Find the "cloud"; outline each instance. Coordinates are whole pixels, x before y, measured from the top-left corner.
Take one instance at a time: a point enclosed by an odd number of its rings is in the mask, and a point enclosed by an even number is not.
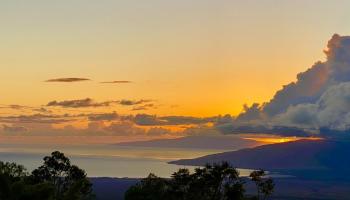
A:
[[[53,101],[49,102],[46,106],[56,106],[70,108],[74,108],[91,107],[104,107],[109,106],[114,102],[110,101],[100,102],[96,102],[90,98],[86,98],[84,99],[73,100],[57,101]]]
[[[119,115],[115,112],[111,113],[107,113],[97,114],[90,114],[88,117],[89,120],[92,121],[111,121],[119,119]]]
[[[112,133],[114,135],[143,135],[146,133],[145,129],[140,128],[136,127],[133,123],[129,122],[115,122],[117,123],[113,123],[110,125],[105,127],[104,130],[105,130]]]
[[[324,62],[318,61],[308,70],[297,75],[297,81],[284,86],[282,90],[278,91],[270,101],[263,106],[263,112],[271,116],[285,112],[289,106],[292,106],[304,103],[315,103],[329,87],[344,82],[350,81],[350,36],[340,36],[336,34],[329,40],[327,47],[328,49],[324,51],[328,59]]]
[[[120,105],[129,106],[135,105],[139,105],[145,103],[151,102],[153,100],[142,100],[144,99],[138,100],[132,100],[122,99],[124,100],[117,101]]]
[[[29,115],[9,116],[1,116],[0,118],[0,122],[5,123],[27,123],[46,124],[57,124],[67,122],[71,122],[72,120],[70,116],[68,115],[50,115],[38,114],[34,114],[33,115]]]
[[[145,104],[146,103],[153,101],[151,100],[146,100],[140,99],[142,100],[126,100],[128,99],[110,101],[98,102],[97,102],[90,98],[87,98],[83,99],[71,100],[57,101],[53,101],[49,102],[46,106],[55,106],[69,108],[74,108],[93,107],[107,107],[116,104],[123,106],[131,106],[138,105],[142,105],[145,108],[154,106],[152,105],[154,104]]]
[[[226,123],[224,124],[220,124],[215,126],[215,129],[224,134],[242,134],[246,133],[255,134],[269,134],[285,136],[299,136],[301,137],[310,136],[310,132],[304,129],[296,127],[280,126],[259,125],[255,124],[249,124],[243,125],[245,124],[230,123]]]
[[[294,106],[289,107],[286,112],[276,117],[276,122],[274,123],[283,124],[289,126],[295,126],[304,128],[315,129],[327,128],[332,130],[343,131],[350,130],[350,82],[344,82],[331,87],[327,90],[324,93],[316,103],[301,104]]]
[[[114,81],[109,81],[101,82],[99,83],[106,84],[117,84],[128,83],[132,83],[132,81],[121,80],[118,80]]]
[[[257,103],[255,103],[250,106],[249,106],[245,104],[243,107],[243,112],[242,112],[237,116],[236,121],[251,121],[258,120],[263,118],[262,107]]]
[[[3,125],[3,131],[8,132],[26,132],[28,129],[22,126],[13,126]]]
[[[38,108],[33,108],[32,111],[42,113],[52,113],[52,111],[42,107]]]
[[[14,104],[10,105],[1,105],[0,108],[3,109],[8,109],[19,110],[28,109],[32,109],[32,107],[20,105]]]
[[[87,78],[58,78],[54,79],[50,79],[45,81],[46,82],[64,82],[68,83],[73,82],[90,81],[91,80]]]
[[[217,118],[216,117],[206,118],[202,118],[187,116],[164,116],[158,117],[155,115],[142,114],[138,114],[132,119],[137,125],[144,126],[151,126],[172,125],[183,125],[198,124],[202,124],[210,122],[215,122]]]
[[[181,136],[199,134],[212,133],[214,129],[211,126],[208,122],[218,124],[225,123],[232,120],[232,117],[228,115],[224,116],[218,116],[205,118],[201,118],[188,116],[159,116],[143,114],[133,115],[121,115],[115,112],[105,113],[89,113],[67,114],[54,114],[52,113],[43,113],[27,115],[9,116],[0,116],[0,124],[4,126],[0,133],[8,134],[7,133],[22,135],[53,135],[57,136],[70,135],[83,135],[88,136],[92,135],[135,136],[140,136],[161,137],[171,135]],[[171,131],[168,127],[170,125],[179,127],[179,129]]]
[[[219,125],[217,128],[223,132],[259,132],[283,134],[288,135],[294,132],[295,136],[306,133],[313,134],[317,133],[322,134],[322,130],[328,130],[327,133],[338,132],[350,132],[350,36],[340,36],[336,33],[329,41],[325,51],[326,59],[324,62],[318,61],[307,70],[297,75],[297,80],[284,86],[281,90],[277,91],[270,101],[259,105],[255,103],[251,106],[245,106],[243,111],[233,122]]]
[[[150,108],[155,108],[155,105],[151,103],[150,104],[140,105],[142,106],[137,106],[133,107],[133,109],[131,110],[135,111],[144,110],[148,110]]]
[[[160,127],[156,127],[152,128],[147,131],[147,135],[152,136],[159,136],[169,134],[171,131],[167,129]]]

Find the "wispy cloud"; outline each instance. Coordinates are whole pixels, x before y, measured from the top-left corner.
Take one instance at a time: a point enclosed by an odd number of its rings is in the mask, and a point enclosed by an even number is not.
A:
[[[135,111],[144,110],[148,110],[150,108],[156,108],[154,104],[152,103],[148,103],[150,104],[146,104],[138,106],[133,107],[133,109],[131,110]]]
[[[119,84],[128,83],[132,83],[132,81],[122,80],[118,80],[114,81],[107,81],[101,82],[99,83],[106,84]]]
[[[97,102],[90,98],[86,98],[84,99],[73,100],[57,101],[53,101],[49,102],[46,106],[54,106],[70,108],[74,108],[91,107],[105,107],[110,106],[111,103],[113,103],[113,101]]]
[[[50,79],[45,81],[46,82],[64,82],[68,83],[73,82],[90,81],[92,79],[84,78],[58,78],[54,79]]]
[[[203,124],[211,122],[216,122],[221,117],[211,117],[203,118],[188,116],[161,116],[159,117],[155,115],[141,114],[136,114],[138,115],[134,116],[131,120],[135,122],[137,125],[144,126],[152,126],[173,125],[182,125],[199,124]]]
[[[29,109],[32,107],[26,106],[25,106],[13,104],[14,105],[1,105],[0,108],[3,109],[7,109],[20,110],[25,109]]]
[[[26,132],[28,129],[26,127],[20,126],[11,126],[3,125],[3,131],[8,132]]]
[[[143,100],[145,99],[137,100],[130,100],[126,99],[120,100],[115,100],[109,101],[97,102],[90,98],[87,98],[83,99],[70,100],[58,101],[53,101],[49,102],[46,106],[53,106],[67,108],[75,108],[94,107],[106,107],[110,106],[114,104],[116,105],[127,106],[132,106],[145,104],[144,106],[147,107],[151,107],[154,105],[152,104],[146,104],[147,103],[154,101],[152,100]]]
[[[147,100],[143,99],[139,100],[130,100],[124,99],[116,102],[118,103],[118,104],[126,106],[139,105],[144,103],[148,103],[153,101],[151,100]]]
[[[47,124],[55,124],[67,122],[71,122],[73,119],[68,115],[50,115],[36,114],[32,114],[34,115],[30,115],[10,116],[1,116],[0,118],[0,122],[5,123],[28,123]]]

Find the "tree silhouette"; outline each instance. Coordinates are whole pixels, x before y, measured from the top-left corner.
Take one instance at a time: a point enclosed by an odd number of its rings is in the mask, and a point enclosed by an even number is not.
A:
[[[144,179],[141,180],[141,182],[129,188],[125,195],[125,200],[131,200],[129,199],[136,200],[161,200],[168,199],[167,196],[166,189],[167,191],[167,181],[163,179],[158,177],[151,173],[149,176]]]
[[[55,151],[49,156],[44,157],[44,164],[33,171],[31,176],[22,165],[18,165],[14,163],[5,163],[0,161],[0,199],[3,200],[84,200],[93,198],[91,184],[87,178],[85,172],[75,165],[71,165],[69,159],[62,153]]]
[[[260,200],[264,200],[268,199],[269,196],[271,196],[274,190],[274,185],[275,187],[273,180],[270,178],[266,178],[266,173],[265,171],[260,169],[261,170],[253,171],[250,175],[250,176],[253,182],[255,182],[255,184],[257,188],[257,199]]]
[[[204,167],[195,169],[194,173],[190,173],[189,169],[179,169],[177,172],[173,173],[170,179],[164,179],[151,174],[137,184],[131,187],[125,194],[125,200],[156,200],[160,199],[173,200],[235,200],[256,199],[255,197],[251,198],[244,195],[245,191],[244,187],[245,181],[239,176],[239,172],[234,168],[230,166],[227,162],[222,162],[224,163],[209,165],[209,164]],[[272,194],[274,185],[271,178],[266,180],[262,178],[265,172],[260,176],[261,171],[253,172],[254,178],[254,182],[259,180],[259,193],[257,198],[260,198],[260,193],[264,195],[263,198],[266,199]]]
[[[70,160],[62,153],[58,151],[51,152],[51,156],[44,157],[44,164],[37,169],[32,172],[32,177],[34,181],[39,182],[49,182],[54,186],[55,190],[55,199],[68,199],[67,195],[72,199],[89,199],[93,197],[91,195],[92,191],[91,184],[88,180],[85,171],[74,165],[70,165]]]
[[[54,188],[50,185],[46,183],[42,183],[34,184],[29,180],[28,174],[26,170],[22,165],[18,165],[14,163],[10,163],[6,162],[6,163],[0,161],[0,199],[3,200],[43,200],[52,199],[53,195]]]

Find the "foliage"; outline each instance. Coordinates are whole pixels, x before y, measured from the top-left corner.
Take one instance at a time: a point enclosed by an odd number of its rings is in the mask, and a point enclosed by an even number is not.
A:
[[[274,190],[274,184],[272,179],[270,178],[263,178],[266,176],[266,172],[263,170],[256,170],[258,171],[253,171],[250,175],[251,178],[254,183],[255,181],[255,184],[257,188],[257,199],[260,200],[264,200],[268,199],[269,196],[271,196]]]
[[[33,199],[38,200],[43,200],[52,199],[53,188],[49,183],[44,183],[32,184],[29,177],[26,169],[22,165],[18,165],[14,163],[5,162],[5,163],[0,161],[0,200],[29,200]]]
[[[171,200],[238,200],[251,199],[244,195],[245,191],[244,187],[245,181],[239,176],[239,172],[234,168],[230,166],[227,162],[222,162],[224,163],[209,165],[209,164],[202,168],[196,168],[194,173],[190,173],[189,169],[180,169],[172,175],[170,179],[164,179],[151,174],[147,177],[143,179],[137,184],[128,189],[125,195],[125,200],[160,200],[164,199]],[[263,199],[267,199],[272,194],[274,185],[271,179],[265,179],[263,174],[253,172],[254,178],[254,184],[259,179],[259,193],[257,197],[253,197],[252,199],[260,199],[260,194],[264,194]]]
[[[85,171],[74,165],[71,165],[69,159],[62,153],[55,151],[51,155],[44,158],[44,164],[35,170],[30,175],[22,165],[18,165],[14,163],[5,163],[0,161],[0,199],[3,200],[84,200],[93,198],[91,184],[87,178]]]
[[[36,182],[49,182],[54,186],[55,190],[54,195],[55,199],[67,199],[69,196],[69,199],[90,199],[92,191],[91,185],[87,179],[85,171],[74,165],[70,165],[70,161],[62,152],[55,151],[49,156],[44,157],[44,164],[37,169],[32,172],[32,179]]]

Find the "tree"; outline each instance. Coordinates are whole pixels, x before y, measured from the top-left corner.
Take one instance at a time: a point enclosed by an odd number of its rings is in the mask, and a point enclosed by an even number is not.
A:
[[[193,178],[188,169],[184,168],[183,169],[179,169],[178,171],[173,173],[169,182],[169,188],[170,186],[169,193],[170,193],[169,196],[173,199],[183,200],[186,199],[190,189],[190,183],[192,182]]]
[[[0,199],[10,199],[13,193],[13,183],[16,182],[21,181],[22,177],[26,176],[27,174],[26,170],[23,165],[18,165],[14,163],[5,162],[5,163],[0,161]]]
[[[48,200],[53,198],[53,187],[46,183],[32,184],[28,178],[28,174],[24,166],[13,163],[6,162],[6,163],[0,161],[0,199],[3,200]]]
[[[257,188],[257,199],[260,200],[264,200],[268,199],[269,196],[271,196],[274,190],[274,187],[275,185],[272,179],[266,177],[266,172],[263,170],[256,170],[258,171],[253,171],[250,175],[251,178],[254,183],[255,181],[255,184]]]
[[[188,199],[197,199],[199,198],[204,200],[206,199],[210,200],[233,199],[242,199],[244,192],[243,186],[244,182],[239,176],[239,172],[234,168],[230,166],[227,162],[222,162],[224,163],[211,165],[207,164],[204,168],[196,168],[193,177],[193,181],[190,186],[190,190],[189,195],[192,196]]]
[[[144,179],[141,180],[141,182],[129,188],[127,192],[125,194],[125,200],[161,200],[168,199],[166,189],[167,191],[167,181],[163,179],[158,177],[151,173],[149,176]]]
[[[244,194],[244,181],[240,178],[237,170],[229,165],[226,161],[222,163],[210,165],[209,164],[202,168],[196,168],[194,173],[190,173],[189,169],[179,169],[177,172],[173,173],[170,179],[163,179],[151,174],[146,178],[141,180],[141,182],[130,188],[125,195],[125,200],[146,200],[150,199],[155,200],[161,199],[174,200],[238,200],[245,199]]]
[[[49,183],[53,185],[54,189],[54,198],[58,200],[68,199],[72,200],[77,199],[92,199],[92,185],[87,178],[85,171],[74,165],[70,165],[70,160],[62,153],[58,151],[51,152],[51,156],[44,157],[44,161],[43,165],[33,171],[31,177],[34,182],[39,183]]]
[[[44,164],[33,171],[30,176],[24,166],[6,162],[6,163],[0,161],[0,199],[3,200],[84,200],[93,198],[92,191],[92,185],[87,178],[85,171],[74,165],[70,165],[70,161],[62,152],[55,151],[49,156],[44,157]]]

